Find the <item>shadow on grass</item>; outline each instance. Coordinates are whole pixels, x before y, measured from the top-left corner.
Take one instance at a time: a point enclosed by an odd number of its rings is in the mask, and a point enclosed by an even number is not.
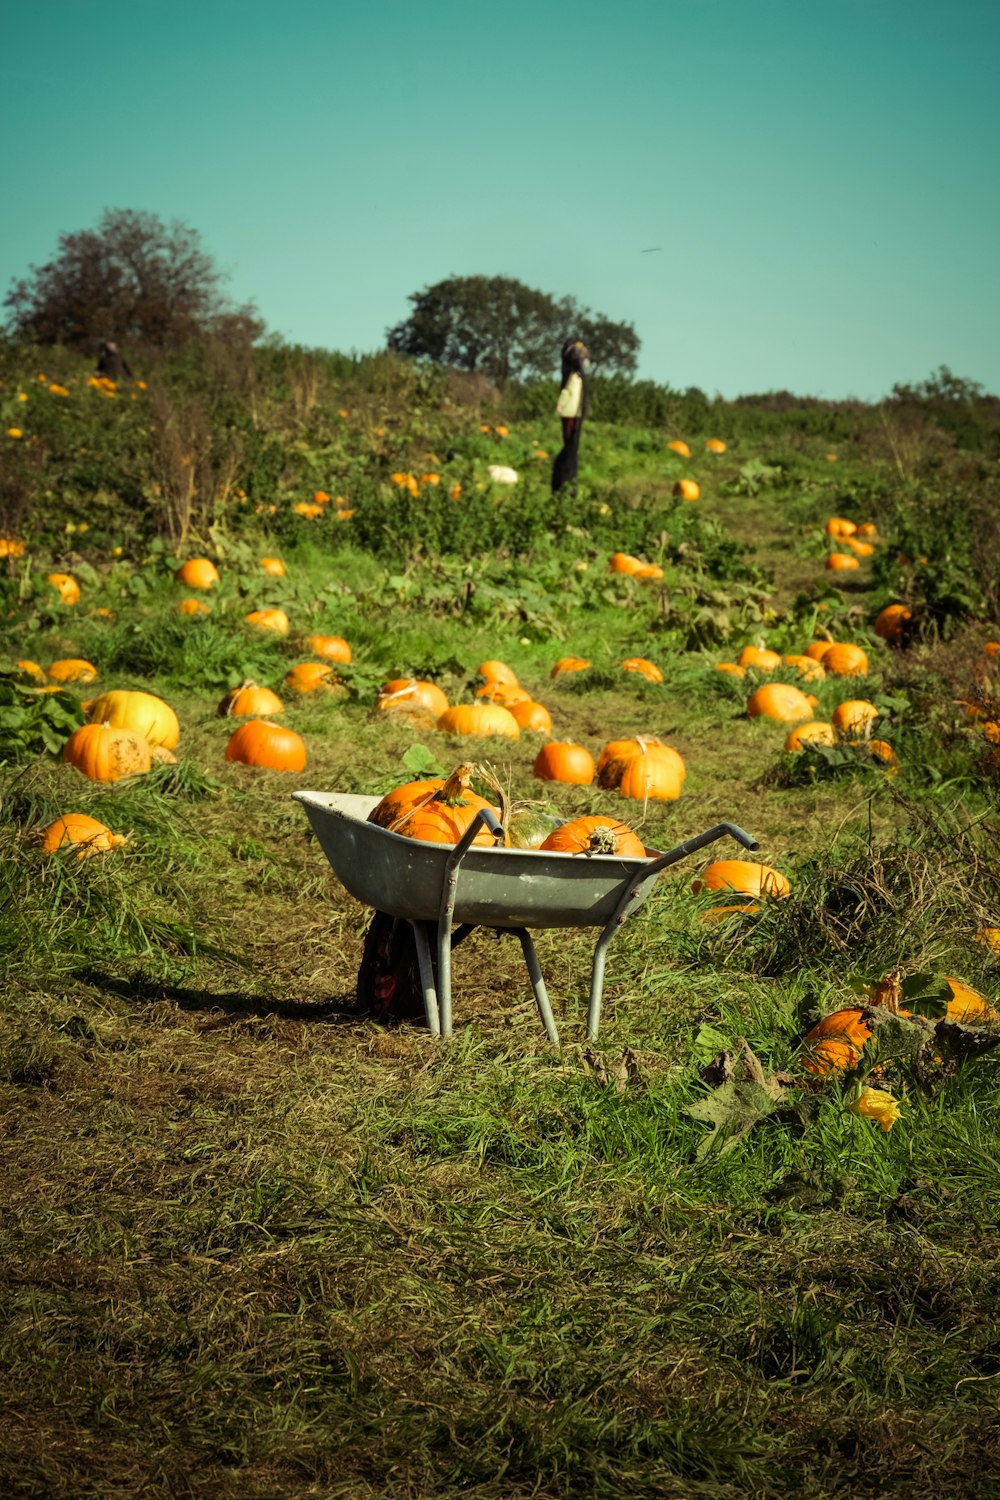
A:
[[[283,999],[272,995],[231,991],[216,992],[200,988],[172,985],[140,976],[124,979],[90,967],[79,975],[83,982],[132,1002],[151,1003],[170,1001],[186,1012],[220,1012],[233,1017],[258,1016],[276,1016],[286,1019],[334,1021],[339,1025],[354,1022],[362,1018],[354,991],[316,1002]]]

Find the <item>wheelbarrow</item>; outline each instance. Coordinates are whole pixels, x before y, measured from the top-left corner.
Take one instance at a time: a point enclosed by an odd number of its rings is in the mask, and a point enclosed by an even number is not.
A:
[[[739,826],[723,821],[664,852],[647,849],[643,858],[601,854],[583,855],[502,847],[500,822],[488,808],[479,811],[457,845],[441,845],[405,837],[366,821],[379,797],[300,790],[292,795],[304,807],[326,857],[341,883],[357,901],[409,924],[415,941],[426,1023],[433,1037],[452,1036],[451,951],[478,926],[510,931],[518,938],[541,1021],[552,1044],[559,1046],[559,1037],[530,929],[581,927],[601,928],[592,958],[587,1025],[588,1039],[596,1038],[600,1023],[607,949],[614,934],[648,897],[661,871],[727,835],[752,852],[760,846]],[[484,825],[494,834],[495,846],[472,846]]]

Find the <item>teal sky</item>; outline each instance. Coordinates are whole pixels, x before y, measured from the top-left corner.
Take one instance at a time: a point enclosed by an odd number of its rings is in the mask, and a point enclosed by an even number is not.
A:
[[[995,0],[692,0],[480,4],[473,0],[369,0],[367,7],[334,0],[131,0],[1,1],[0,115],[6,162],[0,230],[0,289],[54,253],[59,233],[93,227],[106,207],[142,209],[195,226],[238,300],[253,299],[270,327],[294,342],[368,352],[408,310],[407,294],[451,274],[505,274],[635,324],[642,340],[640,375],[728,396],[785,387],[803,395],[879,397],[896,381],[923,379],[941,363],[1000,392],[1000,7]]]

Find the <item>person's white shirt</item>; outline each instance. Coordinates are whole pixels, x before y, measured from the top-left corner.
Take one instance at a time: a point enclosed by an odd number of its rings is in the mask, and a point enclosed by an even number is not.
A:
[[[583,387],[582,377],[576,372],[570,374],[566,384],[560,391],[556,409],[557,415],[562,418],[579,418],[582,413]]]

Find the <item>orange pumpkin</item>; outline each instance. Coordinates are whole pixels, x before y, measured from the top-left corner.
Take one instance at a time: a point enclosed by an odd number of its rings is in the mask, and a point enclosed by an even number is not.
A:
[[[651,746],[660,747],[662,742],[654,736],[615,739],[608,742],[599,753],[596,767],[598,784],[605,789],[614,789],[620,784],[621,776],[628,761]]]
[[[303,694],[324,690],[336,692],[344,690],[335,674],[333,667],[329,662],[303,662],[293,666],[286,672],[282,683],[291,690]]]
[[[825,672],[839,677],[863,675],[868,675],[868,659],[864,650],[856,644],[833,642],[822,656],[822,666]]]
[[[70,735],[63,749],[62,759],[92,780],[103,782],[113,782],[135,775],[145,774],[151,769],[152,753],[149,743],[141,736],[129,730],[112,726],[106,723],[89,723],[78,728]]]
[[[470,705],[457,705],[449,708],[438,718],[437,727],[444,733],[458,736],[485,737],[500,736],[515,739],[520,737],[520,728],[510,711],[501,705],[478,702]]]
[[[829,640],[819,640],[810,643],[805,649],[803,654],[807,657],[816,661],[821,664],[825,653],[833,643]]]
[[[180,725],[174,710],[163,700],[155,695],[140,691],[115,690],[105,692],[82,704],[90,724],[107,724],[114,728],[125,729],[143,738],[150,746],[172,749],[177,745],[180,735]]]
[[[269,556],[260,559],[260,565],[263,571],[271,576],[278,577],[283,577],[286,573],[286,567],[283,561],[279,558]]]
[[[833,724],[840,733],[844,735],[866,733],[874,722],[880,715],[880,711],[873,704],[866,700],[846,700],[836,707],[831,716]]]
[[[856,569],[860,566],[858,558],[849,553],[832,552],[828,556],[825,563],[826,570],[837,571],[844,571]]]
[[[879,739],[852,739],[847,741],[848,746],[857,750],[883,768],[887,768],[890,775],[894,774],[898,764],[898,758],[890,745],[886,741]]]
[[[674,497],[689,501],[697,501],[700,497],[700,487],[697,482],[689,479],[681,479],[674,485],[672,493]]]
[[[79,846],[76,858],[83,859],[99,852],[104,852],[118,845],[123,845],[128,841],[125,836],[115,834],[98,820],[84,814],[70,813],[60,817],[43,831],[42,849],[47,853],[53,853],[68,844]]]
[[[739,860],[721,860],[710,863],[692,882],[693,892],[721,890],[733,890],[752,897],[771,896],[786,897],[790,895],[791,887],[786,877],[768,865],[751,861]]]
[[[614,553],[609,560],[609,569],[614,572],[622,573],[628,575],[634,575],[644,566],[640,559],[631,555],[619,551]]]
[[[840,538],[853,535],[857,529],[856,523],[844,518],[833,517],[828,520],[825,527],[826,534],[833,538]]]
[[[737,663],[745,668],[752,668],[760,672],[769,673],[781,665],[781,655],[777,652],[752,645],[748,645],[742,649]]]
[[[278,608],[268,608],[249,612],[245,618],[247,623],[256,629],[267,632],[272,632],[283,635],[287,635],[289,631],[289,623],[288,618],[284,611]]]
[[[798,751],[811,744],[832,745],[836,744],[836,734],[832,724],[820,721],[813,721],[796,726],[791,730],[785,741],[785,752]]]
[[[799,689],[787,684],[769,683],[755,689],[747,703],[747,713],[752,718],[764,716],[780,722],[791,723],[812,719],[813,710],[808,698]]]
[[[814,1075],[825,1076],[834,1071],[846,1070],[855,1066],[872,1032],[862,1019],[863,1011],[858,1008],[847,1008],[836,1011],[824,1018],[809,1031],[804,1040],[803,1066]]]
[[[549,712],[540,702],[526,698],[509,705],[509,711],[521,730],[548,735],[552,733],[552,720]]]
[[[629,825],[606,815],[579,816],[557,827],[540,845],[542,851],[576,854],[604,854],[630,858],[646,858],[644,845]]]
[[[179,601],[177,608],[178,612],[185,616],[204,615],[211,613],[211,608],[207,603],[191,598],[186,598]]]
[[[794,668],[799,676],[808,681],[815,681],[822,680],[825,676],[825,670],[821,661],[803,654],[786,654],[783,658],[783,663]]]
[[[71,575],[60,573],[47,574],[47,580],[58,592],[63,603],[69,606],[77,603],[80,597],[80,586],[76,579]]]
[[[700,921],[705,924],[714,924],[732,915],[757,915],[761,909],[757,903],[747,903],[723,905],[710,908],[700,915]]]
[[[511,668],[501,661],[496,659],[489,659],[480,665],[477,674],[483,678],[485,682],[503,683],[515,687],[519,686],[517,677]]]
[[[622,670],[629,673],[637,673],[653,683],[662,683],[664,679],[660,668],[647,659],[639,657],[624,659],[621,664]]]
[[[865,558],[873,555],[875,548],[871,543],[854,536],[846,536],[840,539],[844,545],[857,557]]]
[[[219,703],[217,710],[218,716],[258,718],[284,712],[284,705],[278,696],[269,689],[258,684],[249,678],[240,686],[229,691]]]
[[[306,638],[305,644],[311,653],[331,661],[348,664],[352,661],[352,650],[347,641],[341,637],[335,635],[313,634]]]
[[[676,800],[681,794],[685,773],[683,762],[677,753],[665,746],[659,747],[653,746],[629,759],[623,769],[619,784],[620,795],[637,800]]]
[[[638,736],[634,738],[623,738],[608,742],[599,754],[597,765],[598,784],[605,789],[619,788],[626,767],[636,756],[655,751],[670,763],[682,783],[687,773],[683,758],[673,749],[652,736]]]
[[[550,741],[542,746],[537,755],[533,767],[533,775],[538,779],[585,785],[590,785],[594,781],[595,769],[593,758],[586,748],[574,743]]]
[[[220,581],[220,575],[214,564],[208,558],[194,558],[186,561],[177,571],[174,576],[177,581],[189,587],[200,589],[210,589]]]
[[[706,450],[714,454],[723,454],[726,450],[726,445],[722,440],[711,438],[706,441]]]
[[[865,522],[858,525],[856,535],[862,537],[877,538],[877,527],[875,523],[869,522]]]
[[[253,719],[239,726],[230,738],[225,751],[225,760],[262,768],[298,772],[304,769],[307,759],[307,751],[303,739],[293,731],[265,720]]]
[[[445,786],[445,778],[433,778],[407,783],[387,793],[369,814],[367,821],[382,827],[389,828],[409,812],[417,803],[427,799],[433,793],[439,791]]]
[[[415,715],[430,714],[435,722],[449,707],[446,695],[436,684],[411,678],[402,678],[389,681],[380,689],[375,711],[393,716],[411,717]]]
[[[574,656],[560,658],[551,669],[550,677],[554,679],[562,675],[570,674],[588,669],[592,664],[590,660]]]
[[[115,690],[101,694],[87,703],[85,708],[90,724],[106,723],[116,728],[126,729],[142,737],[152,746],[159,746],[172,751],[180,739],[180,726],[176,713],[166,702],[155,695],[141,691]]]
[[[667,443],[667,448],[682,457],[686,458],[690,458],[691,452],[688,444],[682,440],[674,440]]]
[[[903,638],[907,622],[912,619],[912,612],[902,603],[895,603],[886,606],[880,611],[874,623],[874,631],[876,635],[893,644]]]
[[[951,991],[951,998],[948,1002],[946,1012],[948,1019],[965,1023],[984,1021],[994,1022],[1000,1020],[1000,1013],[980,994],[962,981],[952,977],[946,977],[944,982],[948,984]]]
[[[746,676],[746,667],[735,663],[717,663],[714,667],[715,670],[730,675],[742,678]]]
[[[48,670],[48,677],[55,682],[80,682],[86,684],[95,681],[98,675],[97,670],[90,662],[84,659],[61,659],[52,663]]]
[[[488,680],[475,690],[475,697],[491,703],[498,703],[511,709],[517,703],[530,700],[530,694],[524,689],[517,685],[506,682]]]
[[[480,809],[489,809],[499,818],[498,810],[488,801],[471,790],[472,766],[462,764],[445,781],[411,783],[390,793],[369,815],[369,820],[404,837],[443,844],[457,844]],[[492,846],[495,838],[485,826],[475,835],[474,844]]]

